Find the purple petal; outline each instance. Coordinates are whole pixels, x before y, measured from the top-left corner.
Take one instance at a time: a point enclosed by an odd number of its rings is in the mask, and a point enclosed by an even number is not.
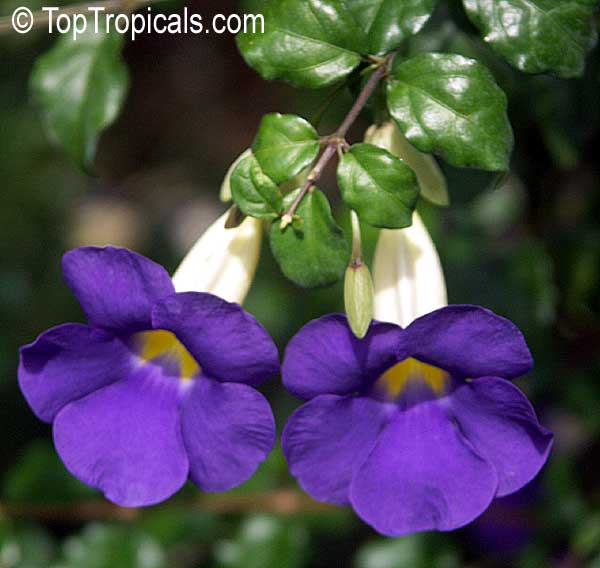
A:
[[[462,384],[446,400],[462,431],[480,455],[496,468],[499,483],[496,496],[503,496],[515,492],[534,478],[546,461],[552,444],[553,435],[539,424],[533,408],[523,393],[515,386],[504,379],[492,377],[485,377]]]
[[[429,400],[398,412],[383,432],[371,454],[356,473],[350,489],[351,502],[358,515],[382,534],[393,536],[428,530],[452,530],[469,523],[486,509],[496,493],[497,479],[493,467],[480,457],[461,436],[436,400]]]
[[[63,256],[62,267],[65,280],[74,293],[91,325],[119,332],[132,332],[151,328],[151,310],[154,302],[174,292],[171,280],[164,268],[152,261],[127,249],[111,247],[83,247],[69,251]]]
[[[464,305],[452,305],[432,312],[415,320],[405,331],[413,347],[412,354],[416,358],[444,369],[457,376],[475,378],[492,375],[507,378],[513,378],[528,372],[533,364],[531,355],[523,336],[517,327],[510,321],[478,306]]]
[[[127,375],[132,365],[132,358],[130,353],[122,342],[106,331],[80,324],[74,323],[57,326],[45,332],[32,343],[21,348],[18,373],[19,385],[28,403],[39,418],[51,423],[55,416],[66,404],[82,397]]]
[[[167,330],[173,332],[195,358],[205,374],[217,379],[229,382],[239,382],[255,385],[271,377],[279,371],[279,359],[277,349],[270,336],[259,322],[237,304],[230,303],[214,295],[204,293],[187,292],[172,295],[157,304],[153,311],[153,327]]]
[[[301,398],[308,399],[321,394],[349,394],[357,390],[364,390],[386,370],[401,358],[406,358],[410,353],[401,353],[404,335],[400,327],[390,323],[373,322],[366,336],[361,340],[357,339],[352,332],[344,315],[331,314],[309,322],[288,342],[282,367],[282,376],[285,387],[293,394]]]
[[[188,461],[181,434],[178,406],[179,382],[162,375],[160,366],[148,364],[142,366],[125,380],[114,383],[68,405],[59,412],[54,423],[54,440],[57,451],[70,472],[83,482],[104,492],[106,498],[121,506],[145,506],[165,500],[182,487],[188,476]]]
[[[378,436],[388,419],[388,409],[386,405],[367,397],[320,395],[301,406],[289,419],[282,434],[282,447],[288,463],[290,471],[297,479],[303,489],[317,500],[338,504],[347,504],[349,500],[349,486],[354,473],[364,461],[374,446]]]
[[[190,463],[190,475],[195,484],[205,491],[212,492],[224,491],[236,486],[247,480],[251,476],[273,447],[275,440],[275,424],[271,409],[267,401],[260,393],[249,386],[242,384],[222,383],[202,376],[194,384],[188,393],[181,408],[182,432]]]

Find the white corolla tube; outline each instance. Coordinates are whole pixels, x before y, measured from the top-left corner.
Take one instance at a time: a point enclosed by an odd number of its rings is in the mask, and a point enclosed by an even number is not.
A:
[[[225,225],[229,215],[229,211],[221,216],[209,227],[188,252],[172,277],[176,292],[185,292],[190,291],[211,293],[231,302],[242,304],[253,280],[260,254],[263,228],[260,220],[248,216],[238,227],[226,229]]]
[[[447,305],[447,293],[443,271],[436,248],[426,228],[418,214],[414,212],[412,225],[404,229],[382,229],[376,246],[373,263],[374,305],[374,316],[376,320],[396,323],[403,327],[407,326],[415,319],[427,313]]]

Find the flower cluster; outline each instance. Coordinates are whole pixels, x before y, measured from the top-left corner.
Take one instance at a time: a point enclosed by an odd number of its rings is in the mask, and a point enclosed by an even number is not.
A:
[[[306,402],[288,419],[281,443],[291,471],[305,491],[317,500],[352,506],[358,515],[382,534],[396,536],[423,530],[450,530],[467,524],[483,512],[494,499],[514,492],[529,482],[546,462],[553,436],[539,424],[527,397],[509,381],[529,371],[533,360],[522,335],[514,324],[484,308],[468,305],[446,305],[445,283],[436,250],[417,214],[412,227],[399,231],[382,231],[374,259],[375,319],[360,340],[342,314],[327,315],[305,325],[288,344],[281,371],[285,388]],[[50,329],[20,351],[19,383],[37,417],[53,424],[55,448],[67,467],[80,480],[103,491],[109,500],[124,506],[150,505],[170,497],[190,478],[203,491],[225,491],[249,478],[274,445],[275,427],[269,403],[254,387],[280,371],[277,348],[260,323],[237,303],[243,301],[256,265],[261,229],[254,219],[224,237],[225,217],[221,217],[197,243],[172,279],[160,265],[126,249],[87,247],[68,252],[63,259],[63,273],[87,317],[88,325],[69,323]]]

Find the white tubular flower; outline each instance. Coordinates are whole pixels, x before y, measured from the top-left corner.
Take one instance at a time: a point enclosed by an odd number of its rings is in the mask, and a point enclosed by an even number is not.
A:
[[[373,279],[375,295],[374,318],[380,321],[392,322],[404,327],[408,326],[413,320],[427,313],[447,305],[447,295],[445,281],[439,257],[436,248],[419,215],[415,212],[413,216],[413,225],[404,229],[395,230],[381,229],[373,261]]]
[[[231,302],[242,304],[251,285],[259,258],[262,236],[262,221],[248,216],[238,227],[226,229],[225,224],[229,214],[229,210],[216,220],[198,240],[189,251],[175,272],[172,278],[176,292],[194,291],[211,293]]]

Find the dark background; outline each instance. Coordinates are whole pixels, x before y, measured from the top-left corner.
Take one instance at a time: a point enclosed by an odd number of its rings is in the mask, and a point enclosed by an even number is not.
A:
[[[68,321],[83,321],[82,313],[60,277],[60,258],[66,249],[85,244],[114,244],[133,248],[173,270],[189,246],[225,207],[218,200],[218,189],[229,164],[250,144],[262,115],[270,111],[291,112],[312,118],[329,92],[296,91],[282,83],[267,83],[243,63],[232,36],[143,36],[126,46],[125,56],[131,75],[131,88],[120,118],[102,137],[97,156],[95,178],[82,174],[47,138],[38,109],[30,103],[27,84],[33,62],[53,43],[45,32],[0,37],[0,502],[0,567],[227,567],[349,566],[367,568],[485,566],[561,567],[600,566],[600,479],[598,467],[600,416],[600,240],[599,101],[600,59],[597,49],[590,55],[585,76],[577,81],[527,76],[511,69],[482,44],[453,2],[441,2],[433,19],[409,48],[449,50],[478,57],[490,67],[509,98],[509,113],[516,139],[510,178],[496,190],[493,175],[445,167],[452,204],[446,210],[421,204],[420,209],[437,244],[445,270],[451,302],[481,304],[515,321],[526,335],[536,362],[534,371],[517,382],[535,404],[542,423],[554,431],[557,439],[549,463],[539,477],[518,494],[499,500],[474,524],[450,534],[424,534],[395,539],[382,539],[346,509],[324,510],[296,497],[296,488],[278,448],[250,482],[226,496],[206,499],[192,486],[162,506],[129,512],[106,505],[98,494],[69,477],[52,448],[50,427],[36,420],[18,391],[16,379],[17,349],[47,328]],[[265,245],[256,278],[245,307],[261,320],[282,348],[306,320],[342,308],[341,286],[315,291],[296,288],[282,277]],[[262,389],[272,402],[280,428],[297,402],[275,381]],[[240,8],[232,1],[205,0],[185,3],[205,18]],[[331,133],[349,107],[350,95],[342,93],[320,125],[321,134]],[[331,170],[321,184],[335,203],[336,193]],[[352,129],[349,141],[358,141],[369,122],[365,118]],[[6,16],[18,3],[8,2],[0,10]],[[374,234],[367,234],[367,248],[372,248]],[[341,224],[348,216],[338,209]],[[163,9],[179,9],[167,2]]]

